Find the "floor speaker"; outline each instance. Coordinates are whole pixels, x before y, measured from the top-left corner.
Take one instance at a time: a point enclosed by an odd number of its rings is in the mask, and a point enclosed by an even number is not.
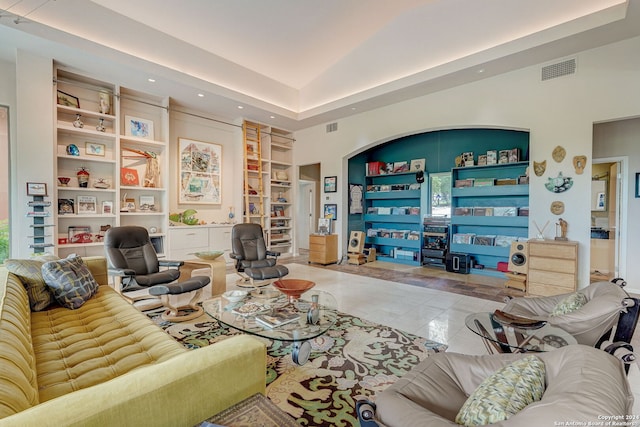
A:
[[[364,248],[364,232],[360,231],[351,231],[348,246],[348,253],[362,253]]]
[[[528,273],[528,242],[513,242],[511,246],[508,266],[508,270],[515,273],[526,274]]]

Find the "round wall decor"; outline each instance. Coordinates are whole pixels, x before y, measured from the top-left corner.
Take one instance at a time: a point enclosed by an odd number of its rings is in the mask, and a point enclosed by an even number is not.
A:
[[[560,215],[564,213],[564,211],[565,207],[563,202],[561,201],[555,201],[551,203],[550,210],[554,215]]]
[[[566,155],[566,151],[563,147],[559,146],[558,146],[552,151],[552,156],[555,161],[559,163],[564,159]]]

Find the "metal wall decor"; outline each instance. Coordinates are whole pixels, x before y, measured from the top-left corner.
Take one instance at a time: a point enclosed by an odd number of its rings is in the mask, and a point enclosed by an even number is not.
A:
[[[580,156],[574,156],[573,159],[573,165],[575,169],[576,174],[581,175],[583,172],[586,165],[587,159],[587,157],[583,155],[578,155]]]
[[[539,177],[543,175],[545,173],[546,169],[546,160],[539,162],[534,161],[534,171],[535,175]]]
[[[572,187],[573,183],[573,179],[570,177],[564,177],[562,173],[563,172],[559,172],[557,177],[553,178],[553,177],[548,178],[548,182],[544,186],[550,191],[556,193],[560,193],[564,192],[568,190]]]
[[[564,159],[566,155],[566,151],[563,147],[559,146],[558,146],[556,147],[555,147],[552,153],[552,158],[558,163],[562,162]]]
[[[555,201],[551,203],[550,210],[554,215],[560,215],[564,213],[565,207],[564,203],[561,201]]]

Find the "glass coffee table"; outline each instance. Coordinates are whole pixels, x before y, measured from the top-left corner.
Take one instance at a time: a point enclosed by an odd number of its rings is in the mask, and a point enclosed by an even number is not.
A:
[[[222,325],[250,334],[269,339],[292,343],[292,357],[295,364],[302,365],[307,362],[311,349],[310,340],[324,334],[328,330],[335,324],[337,317],[337,303],[333,295],[327,292],[312,289],[302,294],[300,298],[292,301],[286,296],[278,292],[274,298],[265,298],[263,293],[251,293],[242,301],[233,303],[221,296],[203,302],[204,311]]]
[[[495,318],[494,313],[482,312],[468,315],[465,320],[466,327],[482,338],[489,353],[543,352],[553,350],[568,345],[577,344],[577,340],[572,335],[560,328],[551,325],[547,323],[538,328],[522,327],[515,327],[501,323]]]

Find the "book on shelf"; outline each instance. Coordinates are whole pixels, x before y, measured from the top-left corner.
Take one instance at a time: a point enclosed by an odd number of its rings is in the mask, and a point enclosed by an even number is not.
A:
[[[477,235],[473,237],[473,244],[475,245],[490,246],[494,246],[496,236],[494,235]]]
[[[493,186],[495,182],[495,178],[475,178],[473,185],[474,187],[485,186]]]
[[[473,216],[492,216],[493,214],[493,208],[491,207],[475,207],[473,210]]]
[[[275,328],[290,323],[297,321],[300,317],[300,313],[287,311],[277,311],[272,314],[260,314],[255,317],[256,322],[260,324],[269,328]]]
[[[474,233],[457,233],[452,236],[452,243],[461,244],[471,244],[475,235]]]

